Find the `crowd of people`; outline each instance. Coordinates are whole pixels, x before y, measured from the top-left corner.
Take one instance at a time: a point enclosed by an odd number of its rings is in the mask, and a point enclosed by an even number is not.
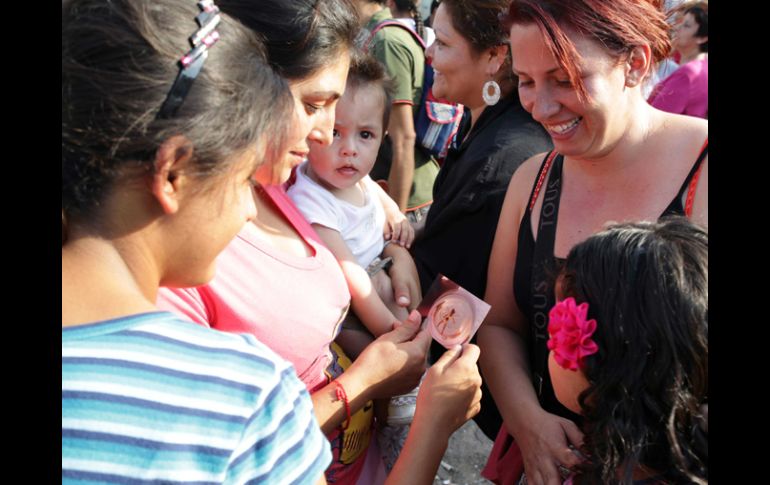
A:
[[[495,444],[481,475],[496,484],[708,483],[708,7],[704,0],[666,5],[660,0],[447,0],[433,3],[428,27],[414,0],[63,0],[62,5],[62,483],[329,483],[370,485],[431,484],[453,433],[472,418]],[[473,340],[448,349],[433,341],[416,308],[435,279],[443,274],[492,307]],[[424,90],[465,110],[462,120],[441,158],[418,147],[415,120]],[[396,18],[404,27],[377,27]]]

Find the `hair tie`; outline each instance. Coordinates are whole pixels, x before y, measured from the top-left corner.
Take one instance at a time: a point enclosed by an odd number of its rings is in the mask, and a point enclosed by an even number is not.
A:
[[[156,116],[157,119],[166,119],[174,117],[190,90],[194,81],[200,72],[208,55],[208,50],[219,40],[220,36],[216,28],[220,22],[219,8],[210,0],[200,0],[197,5],[201,12],[194,18],[199,27],[188,39],[191,47],[178,61],[179,71],[175,80],[164,102]]]

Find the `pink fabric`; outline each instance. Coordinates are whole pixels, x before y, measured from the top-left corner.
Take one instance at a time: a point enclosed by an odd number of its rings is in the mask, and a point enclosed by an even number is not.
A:
[[[249,223],[218,258],[216,277],[208,284],[197,288],[183,289],[162,288],[159,292],[157,305],[161,308],[181,314],[200,324],[224,331],[251,334],[294,365],[298,375],[311,393],[325,385],[328,381],[324,371],[331,361],[330,344],[337,334],[343,313],[351,298],[342,272],[332,253],[320,243],[315,233],[293,206],[281,188],[272,187],[267,192],[281,211],[316,252],[313,257],[297,257],[283,253],[261,239],[256,227]]]
[[[376,439],[371,439],[366,456],[365,463],[357,481],[355,485],[382,485],[387,477],[387,472],[383,463],[379,446]]]
[[[523,458],[519,446],[503,425],[500,429],[496,438],[484,469],[481,471],[481,476],[491,481],[497,485],[516,485],[519,481],[524,471]]]
[[[708,110],[708,58],[687,62],[655,87],[648,101],[654,107],[667,112],[707,118]]]

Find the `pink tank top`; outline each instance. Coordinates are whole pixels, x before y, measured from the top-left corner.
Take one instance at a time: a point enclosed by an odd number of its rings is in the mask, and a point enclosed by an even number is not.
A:
[[[310,393],[324,386],[328,382],[324,371],[332,360],[329,345],[338,333],[341,320],[350,302],[350,295],[342,272],[336,260],[294,206],[280,187],[269,187],[265,190],[280,211],[315,252],[311,257],[298,257],[281,252],[262,239],[256,227],[249,222],[217,259],[216,277],[208,284],[197,288],[180,289],[162,288],[159,292],[157,305],[161,308],[181,314],[200,324],[226,332],[250,333],[282,357],[291,362]]]

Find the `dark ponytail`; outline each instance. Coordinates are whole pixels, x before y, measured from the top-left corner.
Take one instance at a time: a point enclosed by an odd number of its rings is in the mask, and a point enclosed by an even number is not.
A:
[[[425,32],[424,25],[422,18],[416,6],[413,5],[411,12],[415,22],[415,29],[418,34],[422,39],[427,40],[425,36]]]
[[[425,34],[424,23],[418,9],[417,2],[414,0],[395,0],[395,3],[398,10],[410,13],[415,23],[415,30],[422,39],[427,41]]]

